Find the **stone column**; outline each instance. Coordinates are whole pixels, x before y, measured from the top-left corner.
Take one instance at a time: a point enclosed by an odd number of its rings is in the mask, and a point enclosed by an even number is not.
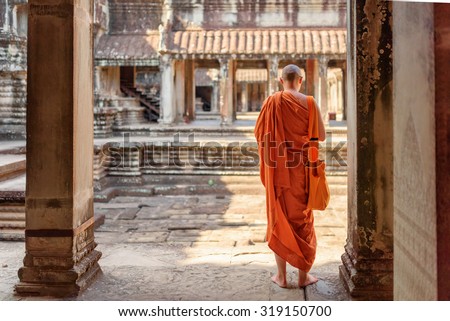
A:
[[[307,59],[306,62],[306,71],[305,69],[306,77],[306,95],[309,95],[316,96],[318,89],[318,83],[317,83],[319,78],[318,63],[317,59]]]
[[[277,56],[274,56],[267,60],[268,81],[267,85],[268,91],[267,95],[271,95],[276,92],[277,92],[279,87],[278,86],[279,81],[278,78],[278,70],[279,60]]]
[[[347,64],[344,60],[343,64],[342,73],[343,80],[342,78],[342,85],[343,109],[343,120],[347,120],[347,101],[348,103],[347,94],[348,96],[347,89]]]
[[[321,112],[322,117],[325,123],[328,123],[328,86],[328,58],[323,56],[319,60],[319,83],[320,91],[319,89],[320,95],[316,98],[318,98],[318,102]]]
[[[174,99],[174,78],[173,63],[172,58],[168,55],[162,55],[160,61],[161,80],[160,101],[160,123],[167,125],[175,123],[176,115]]]
[[[7,0],[5,0],[4,9],[5,7],[5,14],[4,21],[3,30],[5,33],[9,33],[10,31],[10,17],[9,19],[10,12],[9,1]]]
[[[339,69],[339,71],[337,75],[337,102],[336,106],[337,106],[336,110],[337,114],[343,114],[343,98],[344,94],[343,89],[343,70],[341,69]]]
[[[450,253],[450,200],[449,196],[450,176],[449,170],[450,166],[450,160],[449,156],[450,146],[450,91],[447,89],[450,88],[450,62],[448,58],[450,55],[450,49],[448,45],[450,42],[450,22],[448,18],[450,14],[450,4],[440,4],[434,3],[434,23],[435,35],[434,54],[435,60],[434,64],[435,70],[435,130],[436,150],[436,208],[437,216],[436,220],[437,230],[437,258],[438,300],[450,300],[450,259],[448,254]]]
[[[219,100],[220,107],[221,121],[221,125],[231,125],[233,122],[234,106],[234,83],[233,85],[234,64],[233,60],[229,59],[220,59],[220,71],[219,75],[220,91],[220,102]]]
[[[48,2],[44,5],[40,0],[29,0],[28,63],[28,73],[27,146],[26,219],[25,243],[26,253],[23,266],[19,271],[20,282],[16,286],[17,294],[24,295],[57,296],[58,297],[75,296],[88,286],[100,271],[98,263],[101,253],[95,250],[93,206],[93,72],[92,1],[70,1]]]
[[[94,90],[95,94],[99,94],[100,93],[102,88],[101,87],[101,77],[102,67],[96,66],[94,69]]]
[[[248,104],[248,100],[247,83],[245,82],[244,81],[241,85],[241,96],[242,112],[248,112],[249,108]]]
[[[232,84],[232,95],[233,99],[232,104],[232,122],[234,122],[237,118],[237,107],[238,103],[237,98],[237,84],[236,75],[237,67],[237,63],[234,59],[232,62],[231,76],[232,78],[231,82]]]
[[[194,60],[186,60],[185,63],[185,99],[186,113],[190,120],[195,120],[195,87],[196,89],[195,82],[195,64]]]
[[[211,104],[211,112],[214,113],[218,113],[220,109],[220,81],[213,81],[212,101]]]
[[[340,268],[340,274],[345,286],[352,296],[363,300],[393,299],[393,140],[392,49],[392,28],[391,23],[392,1],[358,0],[348,2],[348,23],[349,49],[348,54],[349,68],[348,91],[349,95],[348,104],[348,230],[345,252],[342,256],[343,264]]]
[[[179,60],[175,62],[175,69],[174,67],[175,75],[175,88],[174,92],[175,108],[176,113],[175,118],[175,122],[183,119],[183,116],[186,112],[186,85],[188,81],[185,72],[186,65],[185,67],[186,60]]]

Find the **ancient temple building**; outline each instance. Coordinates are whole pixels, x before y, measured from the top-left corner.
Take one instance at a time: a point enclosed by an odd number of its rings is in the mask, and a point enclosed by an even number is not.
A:
[[[346,37],[345,24],[345,5],[344,1],[287,1],[281,4],[276,1],[138,1],[98,1],[96,9],[98,28],[95,55],[98,77],[98,93],[104,100],[122,91],[132,96],[135,89],[139,88],[149,99],[148,104],[152,105],[150,99],[161,99],[160,109],[155,109],[161,123],[168,124],[179,122],[186,118],[195,119],[197,114],[216,114],[223,124],[230,124],[235,120],[237,111],[259,110],[266,96],[278,89],[278,71],[288,63],[296,63],[305,70],[305,91],[317,97],[326,121],[329,113],[340,113],[340,119],[345,118],[344,106]]]
[[[236,112],[258,111],[265,97],[279,88],[277,79],[280,69],[288,63],[296,63],[304,69],[305,77],[304,91],[315,96],[321,106],[324,120],[333,119],[345,120],[345,56],[346,52],[345,1],[340,0],[330,1],[285,1],[281,4],[276,1],[165,1],[161,0],[143,1],[139,0],[121,1],[95,0],[94,4],[95,106],[95,135],[99,137],[110,136],[114,130],[119,132],[128,129],[133,125],[158,121],[162,124],[171,124],[195,119],[197,115],[204,118],[217,119],[218,124],[231,124],[236,118]],[[2,40],[2,48],[23,62],[15,67],[2,62],[4,90],[12,86],[17,89],[13,99],[3,107],[5,118],[0,125],[0,130],[11,136],[24,137],[24,109],[26,105],[24,90],[26,63],[20,56],[26,57],[27,10],[26,1],[6,1],[2,6]],[[209,75],[205,85],[205,74]]]

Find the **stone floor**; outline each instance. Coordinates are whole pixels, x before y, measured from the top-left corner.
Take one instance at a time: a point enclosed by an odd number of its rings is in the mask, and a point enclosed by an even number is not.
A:
[[[100,262],[103,273],[92,286],[76,300],[344,300],[348,299],[338,277],[338,269],[346,235],[346,185],[332,186],[333,195],[328,209],[324,212],[316,212],[315,220],[318,239],[317,259],[311,272],[321,279],[318,283],[303,290],[296,286],[297,271],[289,266],[289,289],[282,289],[270,282],[270,275],[276,271],[273,255],[264,241],[265,227],[265,203],[263,191],[255,176],[255,182],[243,193],[191,195],[159,195],[148,197],[116,197],[108,203],[95,203],[95,211],[106,215],[105,224],[96,231],[97,248],[104,254]],[[19,300],[24,299],[14,296],[13,287],[17,280],[17,271],[21,266],[24,253],[24,242],[0,242],[0,300]]]

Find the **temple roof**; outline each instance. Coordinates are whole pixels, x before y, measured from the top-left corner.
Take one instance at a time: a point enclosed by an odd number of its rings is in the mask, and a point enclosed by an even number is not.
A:
[[[302,30],[252,30],[223,30],[207,31],[201,30],[172,32],[170,38],[167,51],[173,53],[203,55],[211,54],[240,55],[249,55],[286,54],[290,55],[309,54],[323,55],[332,54],[346,54],[346,31],[341,29],[335,30],[312,30],[308,29]]]
[[[120,60],[131,62],[140,66],[144,61],[151,65],[156,63],[160,54],[164,53],[173,55],[178,58],[187,58],[214,59],[220,56],[232,55],[242,59],[260,58],[264,56],[277,55],[286,58],[308,58],[321,55],[326,55],[338,57],[345,59],[346,47],[346,29],[295,29],[289,30],[283,29],[277,30],[239,29],[241,30],[231,29],[227,30],[198,30],[176,31],[170,32],[159,49],[160,33],[155,31],[147,35],[102,35],[96,48],[96,59],[100,64]]]
[[[95,47],[95,59],[98,65],[159,65],[159,56],[158,49],[160,36],[159,33],[151,33],[147,35],[110,35],[106,34],[101,37]]]

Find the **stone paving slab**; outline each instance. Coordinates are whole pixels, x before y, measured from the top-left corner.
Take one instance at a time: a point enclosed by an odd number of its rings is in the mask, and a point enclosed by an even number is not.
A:
[[[329,210],[315,213],[315,222],[318,244],[316,261],[311,272],[321,280],[315,285],[300,290],[296,284],[298,275],[295,268],[288,266],[288,289],[281,289],[269,279],[276,270],[274,255],[265,242],[266,224],[265,202],[264,195],[157,195],[145,197],[116,197],[108,203],[95,203],[96,214],[106,214],[105,224],[96,231],[96,240],[103,255],[100,261],[103,273],[93,285],[76,300],[296,300],[344,300],[348,299],[339,280],[338,268],[346,236],[346,198],[341,195],[332,195]],[[17,271],[21,267],[24,254],[24,243],[0,242],[0,300],[13,300],[22,299],[13,296],[13,287],[17,280]]]

